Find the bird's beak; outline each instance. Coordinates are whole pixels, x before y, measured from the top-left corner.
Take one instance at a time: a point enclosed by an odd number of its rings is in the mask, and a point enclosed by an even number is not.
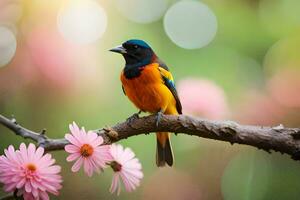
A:
[[[110,51],[122,54],[126,54],[127,52],[125,48],[121,45],[119,46],[118,46],[109,50]]]

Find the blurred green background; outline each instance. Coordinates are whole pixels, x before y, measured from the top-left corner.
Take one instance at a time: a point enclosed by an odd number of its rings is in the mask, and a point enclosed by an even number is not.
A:
[[[15,116],[18,122],[27,128],[38,131],[46,127],[48,136],[54,138],[62,138],[68,131],[68,124],[74,121],[88,129],[94,129],[114,124],[125,119],[137,110],[123,94],[118,77],[125,63],[121,57],[107,50],[131,38],[138,38],[147,41],[159,56],[167,63],[175,78],[184,113],[211,119],[236,121],[240,123],[273,126],[280,124],[292,127],[300,126],[300,0],[189,0],[185,1],[169,0],[30,0],[0,0],[0,113],[6,116]],[[58,164],[63,166],[64,186],[59,197],[51,197],[55,199],[147,199],[256,200],[300,199],[300,163],[292,160],[288,156],[277,153],[269,154],[255,148],[181,135],[171,137],[176,161],[173,168],[156,168],[155,163],[155,134],[128,138],[120,143],[133,149],[142,164],[145,176],[140,187],[133,193],[122,192],[120,196],[112,195],[108,191],[111,179],[111,173],[109,169],[102,174],[89,178],[81,172],[73,174],[70,169],[72,164],[65,162],[66,152],[53,152]],[[19,145],[23,140],[0,126],[0,152],[10,144]]]

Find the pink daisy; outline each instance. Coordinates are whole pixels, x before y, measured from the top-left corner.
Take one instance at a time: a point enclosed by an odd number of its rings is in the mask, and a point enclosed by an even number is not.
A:
[[[75,172],[79,171],[80,168],[83,164],[85,173],[89,176],[93,176],[92,175],[94,171],[99,172],[106,167],[106,163],[112,160],[109,149],[110,149],[109,145],[103,145],[103,138],[95,133],[96,132],[90,131],[86,132],[84,128],[80,129],[74,121],[73,124],[69,126],[71,134],[66,134],[65,137],[71,144],[65,145],[65,151],[71,154],[67,157],[67,161],[71,162],[77,160],[72,167],[72,171]]]
[[[17,190],[17,195],[19,196],[23,195],[24,200],[48,200],[49,198],[47,192],[57,195],[59,194],[58,190],[61,189],[62,178],[60,175],[61,167],[57,165],[53,165],[55,162],[55,160],[51,158],[50,154],[44,154],[44,149],[41,147],[36,148],[34,144],[29,144],[28,149],[23,142],[20,146],[20,150],[15,150],[11,144],[8,148],[4,150],[5,154],[0,157],[0,180],[4,185],[4,190],[7,192],[13,192]]]
[[[139,161],[135,156],[134,152],[131,149],[127,148],[124,149],[120,144],[112,144],[110,150],[110,152],[113,158],[113,160],[110,164],[115,173],[113,177],[112,183],[111,185],[110,192],[113,193],[117,191],[118,196],[119,195],[121,190],[120,185],[120,178],[121,178],[124,184],[126,191],[130,192],[134,190],[140,183],[140,181],[143,177],[142,167]]]

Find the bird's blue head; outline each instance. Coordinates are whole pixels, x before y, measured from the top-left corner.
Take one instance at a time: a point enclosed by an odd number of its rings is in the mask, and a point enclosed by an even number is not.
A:
[[[150,64],[155,56],[155,54],[151,48],[145,41],[136,39],[132,39],[123,43],[123,44],[112,49],[110,49],[110,51],[122,54],[126,62],[126,66],[124,67],[131,68],[137,68]]]
[[[137,39],[132,39],[130,40],[129,40],[123,43],[123,45],[136,45],[143,48],[147,49],[151,49],[151,48],[145,41]]]

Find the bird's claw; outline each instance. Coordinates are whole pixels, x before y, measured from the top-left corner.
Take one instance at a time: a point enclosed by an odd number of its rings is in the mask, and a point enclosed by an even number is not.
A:
[[[162,111],[161,111],[157,113],[156,116],[156,126],[158,127],[162,117],[162,113],[163,115]]]
[[[133,115],[126,119],[128,120],[125,120],[129,123],[130,123],[136,119],[140,118],[139,117],[139,115],[141,112],[140,110],[138,113],[134,113]]]

